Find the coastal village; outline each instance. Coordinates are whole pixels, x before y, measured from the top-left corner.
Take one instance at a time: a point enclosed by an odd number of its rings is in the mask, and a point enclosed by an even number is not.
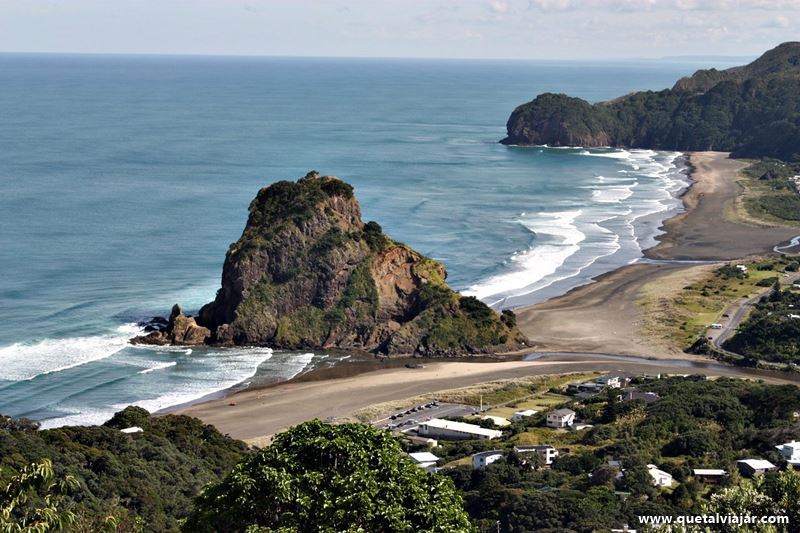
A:
[[[578,413],[591,401],[630,403],[645,407],[660,401],[660,395],[648,390],[648,385],[663,378],[682,379],[689,375],[634,374],[629,372],[616,371],[581,380],[567,375],[567,382],[522,400],[515,400],[502,405],[482,405],[477,406],[432,401],[381,417],[374,425],[394,432],[402,441],[412,462],[427,472],[440,472],[466,465],[475,470],[482,470],[499,461],[515,462],[533,470],[550,469],[556,461],[586,447],[576,436],[597,426],[583,421]],[[713,485],[725,482],[734,470],[742,478],[752,478],[780,468],[800,469],[800,442],[793,439],[775,447],[776,451],[770,459],[759,456],[741,458],[730,464],[709,464],[692,468],[690,478],[702,484]],[[652,486],[671,492],[679,483],[671,474],[655,464],[646,464]],[[464,441],[473,441],[475,452],[450,454],[445,458],[437,453]],[[615,479],[624,478],[626,471],[621,461],[609,456],[600,468],[613,470]],[[583,472],[588,479],[596,474],[596,469]],[[794,419],[800,418],[800,413],[794,412]]]

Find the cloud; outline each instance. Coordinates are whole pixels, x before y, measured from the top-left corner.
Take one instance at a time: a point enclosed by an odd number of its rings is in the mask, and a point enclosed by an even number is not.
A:
[[[784,29],[790,27],[790,20],[786,16],[782,15],[778,15],[766,22],[762,27],[771,28]]]
[[[495,13],[500,15],[508,13],[510,7],[508,0],[490,0],[489,5],[490,10]]]
[[[585,10],[599,10],[615,12],[647,12],[659,10],[664,11],[713,11],[720,10],[724,11],[737,10],[800,10],[800,0],[529,0],[529,4],[532,9],[543,12],[551,12]]]

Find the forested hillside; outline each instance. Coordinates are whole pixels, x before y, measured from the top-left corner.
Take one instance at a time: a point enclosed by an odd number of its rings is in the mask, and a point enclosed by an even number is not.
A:
[[[693,76],[679,80],[672,89],[638,92],[607,102],[593,104],[561,94],[546,93],[514,110],[507,124],[507,136],[502,143],[522,145],[545,144],[553,146],[613,146],[688,151],[718,150],[732,152],[733,157],[771,157],[788,161],[800,160],[800,42],[788,42],[769,51],[749,65],[721,71],[713,69],[697,71]]]
[[[186,517],[191,511],[193,498],[198,495],[206,484],[221,480],[247,452],[244,443],[226,437],[215,428],[191,417],[175,416],[152,417],[142,408],[129,407],[102,426],[63,428],[39,431],[36,424],[28,421],[0,417],[0,493],[6,484],[29,465],[45,460],[52,462],[55,476],[61,479],[71,475],[78,484],[67,492],[62,508],[78,516],[79,522],[68,529],[75,531],[99,531],[108,516],[112,516],[120,523],[120,531],[143,531],[152,532],[177,531],[179,519]],[[30,500],[9,517],[12,523],[30,509],[44,507],[46,494],[34,491]],[[138,426],[142,432],[127,434],[119,430]],[[0,532],[3,524],[0,516]]]

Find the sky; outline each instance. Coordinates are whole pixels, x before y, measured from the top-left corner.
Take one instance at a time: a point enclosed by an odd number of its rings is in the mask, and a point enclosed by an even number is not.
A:
[[[800,0],[323,0],[0,0],[0,52],[34,52],[382,57],[488,58],[527,59],[583,59],[636,58],[692,55],[755,56],[784,41],[800,40]]]

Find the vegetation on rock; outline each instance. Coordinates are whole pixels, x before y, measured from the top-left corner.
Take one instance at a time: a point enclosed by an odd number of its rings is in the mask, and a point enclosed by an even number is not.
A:
[[[214,301],[203,307],[195,321],[188,317],[171,318],[169,323],[195,324],[189,339],[221,344],[251,344],[300,349],[333,347],[391,354],[452,355],[515,350],[526,341],[517,328],[512,311],[500,315],[475,298],[463,298],[447,286],[444,266],[387,237],[376,222],[363,223],[352,187],[337,178],[312,172],[296,182],[281,181],[262,189],[251,203],[248,222],[240,239],[229,248],[223,269],[222,286]],[[173,342],[174,328],[139,338],[137,342]]]
[[[564,95],[547,93],[517,108],[510,117],[507,125],[508,135],[502,142],[509,144],[546,144],[554,146],[617,146],[688,151],[716,150],[732,152],[734,157],[768,157],[791,161],[800,161],[800,42],[789,42],[770,50],[749,65],[721,71],[715,69],[698,71],[692,77],[679,80],[671,90],[637,92],[608,102],[594,104]]]

